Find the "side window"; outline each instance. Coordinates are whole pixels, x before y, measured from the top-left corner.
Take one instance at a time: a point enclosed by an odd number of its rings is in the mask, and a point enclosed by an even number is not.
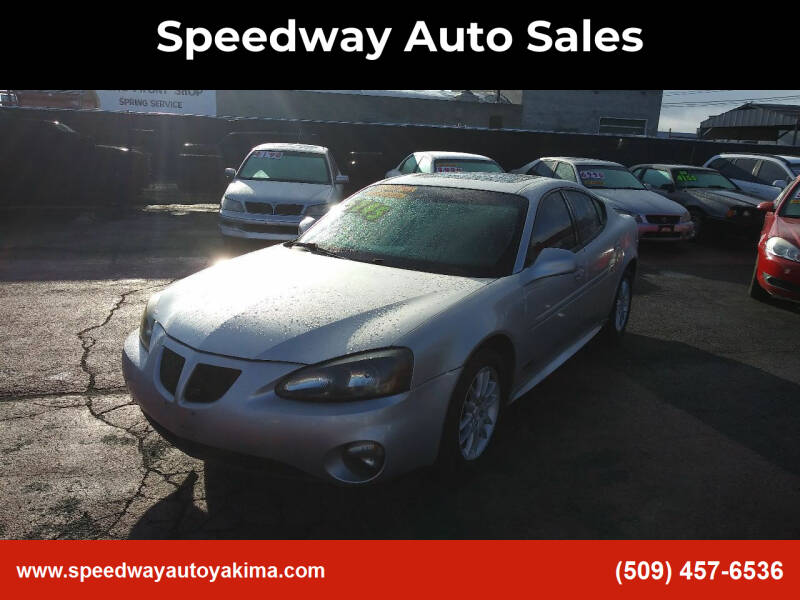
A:
[[[542,199],[537,210],[527,257],[529,263],[536,258],[542,249],[550,247],[572,250],[578,245],[570,214],[562,195],[558,192],[554,192]]]
[[[643,172],[646,170],[643,168],[637,168],[632,171],[633,174],[636,178],[641,180],[642,178]]]
[[[577,181],[574,171],[571,165],[567,164],[568,163],[559,162],[555,170],[555,173],[558,178],[574,182],[578,182]]]
[[[789,181],[790,178],[782,167],[778,164],[769,160],[763,160],[759,169],[757,177],[760,183],[771,186],[773,181],[778,180]]]
[[[659,188],[665,184],[671,184],[672,180],[668,172],[654,169],[647,169],[642,178],[642,182],[650,184],[655,188]]]
[[[603,227],[604,221],[603,216],[599,211],[599,207],[593,199],[587,195],[577,191],[571,190],[565,190],[564,193],[572,209],[579,238],[584,244],[597,236]]]
[[[744,158],[738,158],[733,160],[732,168],[732,173],[729,177],[749,182],[758,183],[758,181],[752,173],[757,161],[756,159]]]
[[[539,161],[528,173],[542,176],[550,178],[555,178],[556,176],[553,169],[554,165],[554,161]]]
[[[339,176],[340,172],[337,164],[332,153],[329,153],[328,156],[330,161],[331,175],[334,179],[338,174]]]
[[[733,166],[732,162],[725,158],[720,157],[716,159],[709,163],[708,167],[714,169],[718,171],[727,177],[731,178],[733,171]]]
[[[401,173],[414,173],[417,169],[417,161],[416,156],[412,154],[402,163],[399,169]]]
[[[433,162],[430,156],[425,155],[420,161],[418,171],[422,173],[433,173]]]

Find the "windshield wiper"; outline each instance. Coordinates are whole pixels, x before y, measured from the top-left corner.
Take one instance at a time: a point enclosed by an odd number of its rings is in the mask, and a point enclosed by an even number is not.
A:
[[[336,258],[342,258],[340,255],[326,249],[319,247],[315,242],[307,242],[289,241],[283,245],[287,247],[300,247],[314,253]]]

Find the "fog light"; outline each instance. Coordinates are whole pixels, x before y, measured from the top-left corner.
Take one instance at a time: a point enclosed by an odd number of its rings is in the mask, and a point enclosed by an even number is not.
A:
[[[385,452],[383,447],[379,443],[370,441],[359,441],[347,445],[342,454],[342,459],[346,467],[359,476],[365,479],[370,478],[379,473],[383,466],[385,457]]]

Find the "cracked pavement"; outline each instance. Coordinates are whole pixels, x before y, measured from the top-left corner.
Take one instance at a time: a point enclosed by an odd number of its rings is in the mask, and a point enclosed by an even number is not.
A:
[[[0,452],[0,537],[7,538],[647,538],[800,538],[800,371],[798,307],[758,303],[745,296],[754,253],[746,242],[721,239],[704,245],[644,248],[628,336],[616,353],[592,343],[507,412],[485,462],[456,486],[426,470],[371,488],[343,488],[316,482],[279,478],[252,468],[193,459],[176,450],[151,429],[126,392],[119,362],[123,338],[135,328],[149,294],[225,255],[210,208],[152,207],[122,215],[73,215],[68,219],[3,220],[0,226],[0,300],[5,318],[0,330]]]

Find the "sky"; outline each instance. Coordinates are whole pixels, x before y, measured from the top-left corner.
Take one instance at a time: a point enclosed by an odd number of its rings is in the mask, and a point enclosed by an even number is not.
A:
[[[800,90],[664,90],[659,126],[659,131],[688,132],[694,133],[699,126],[701,121],[712,115],[720,114],[743,104],[748,100],[779,104],[800,104]]]

